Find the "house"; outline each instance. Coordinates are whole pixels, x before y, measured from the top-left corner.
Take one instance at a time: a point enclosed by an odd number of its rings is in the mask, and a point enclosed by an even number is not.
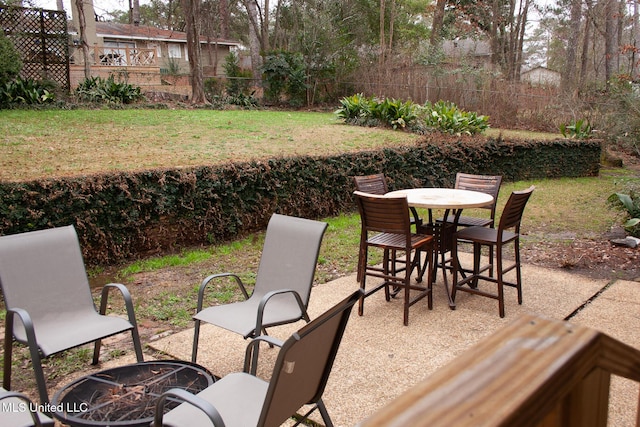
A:
[[[560,86],[561,76],[559,72],[551,70],[542,66],[538,66],[524,71],[521,74],[521,82],[527,82],[534,86]]]
[[[84,11],[86,18],[86,30],[92,76],[106,77],[113,75],[126,77],[127,81],[142,86],[188,86],[189,63],[186,33],[138,25],[96,21],[92,1],[84,2]],[[211,39],[201,35],[202,63],[205,78],[224,75],[223,67],[224,59],[232,50],[240,47],[240,43],[232,40]],[[84,56],[81,49],[78,28],[77,9],[72,1],[72,23],[69,29],[72,45],[70,52],[71,60],[71,86],[74,87],[84,79]]]
[[[465,62],[476,67],[485,68],[489,67],[491,63],[491,48],[488,41],[469,38],[462,38],[464,39],[444,40],[442,44],[443,53],[448,62],[457,64]]]

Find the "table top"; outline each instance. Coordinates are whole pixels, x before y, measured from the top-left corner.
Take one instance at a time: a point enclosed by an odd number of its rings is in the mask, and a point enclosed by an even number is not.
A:
[[[409,205],[415,207],[433,209],[458,209],[484,207],[490,205],[494,199],[491,195],[481,192],[466,190],[446,188],[417,188],[413,189],[406,189],[389,192],[384,196],[406,196]]]

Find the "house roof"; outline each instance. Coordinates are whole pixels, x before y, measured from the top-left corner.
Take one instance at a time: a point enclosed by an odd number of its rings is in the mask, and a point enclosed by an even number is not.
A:
[[[167,42],[186,43],[187,39],[185,32],[173,31],[147,26],[137,26],[130,24],[124,24],[109,22],[96,22],[96,35],[102,38],[128,40],[162,41]],[[213,43],[232,46],[240,46],[239,42],[231,40],[219,39],[209,39],[205,36],[200,36],[201,43]]]

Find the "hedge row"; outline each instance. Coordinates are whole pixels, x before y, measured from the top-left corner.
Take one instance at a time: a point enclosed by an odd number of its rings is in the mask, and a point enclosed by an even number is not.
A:
[[[281,158],[235,164],[108,174],[17,183],[0,183],[0,234],[10,234],[71,224],[78,230],[86,261],[90,264],[107,265],[124,260],[190,245],[225,241],[265,227],[273,212],[317,219],[354,209],[351,176],[382,172],[388,175],[391,189],[425,186],[452,186],[456,171],[485,174],[502,174],[506,181],[542,178],[591,176],[599,173],[600,145],[596,142],[578,142],[563,140],[544,142],[525,141],[513,142],[491,139],[440,138],[436,143],[426,138],[415,145],[324,157]]]

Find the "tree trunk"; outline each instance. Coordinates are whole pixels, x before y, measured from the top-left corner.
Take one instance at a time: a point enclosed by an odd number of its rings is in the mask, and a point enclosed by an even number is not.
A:
[[[386,4],[385,0],[380,0],[379,21],[379,58],[380,72],[382,72],[382,68],[384,67],[385,59],[384,60],[386,48],[385,50],[386,43],[385,30],[385,22]]]
[[[617,0],[605,0],[605,84],[608,86],[612,77],[616,71],[615,62],[616,64],[616,57],[617,25],[615,17],[617,13]]]
[[[259,38],[260,31],[257,6],[254,0],[243,0],[246,10],[247,8],[248,17],[250,22],[249,29],[249,43],[252,66],[252,73],[254,81],[260,81],[261,74],[260,69],[262,65],[261,49],[260,36]]]
[[[632,68],[631,73],[632,79],[636,80],[638,76],[640,61],[640,6],[638,0],[633,0],[633,13],[632,36],[632,44],[634,48],[633,55]]]
[[[78,11],[78,16],[79,34],[81,47],[83,56],[84,66],[84,75],[85,79],[89,79],[91,76],[91,68],[89,48],[87,40],[86,31],[86,23],[83,2],[83,0],[75,0],[76,7]]]
[[[436,4],[436,8],[434,12],[433,20],[430,38],[430,47],[432,54],[438,46],[439,48],[441,36],[440,35],[442,28],[443,24],[444,14],[446,4],[446,0],[437,0]]]
[[[521,18],[519,21],[519,27],[518,31],[519,35],[518,42],[516,48],[516,60],[515,73],[516,81],[520,81],[521,71],[522,73],[523,58],[524,42],[526,31],[526,27],[528,16],[528,10],[530,6],[530,0],[525,0],[524,5],[521,11]]]
[[[575,86],[575,80],[576,62],[579,36],[580,32],[582,12],[582,4],[581,0],[571,0],[569,36],[567,42],[566,60],[565,67],[561,74],[561,90],[566,93],[571,92]]]
[[[191,104],[204,104],[207,102],[205,97],[204,90],[202,63],[202,56],[200,42],[200,27],[199,23],[200,9],[200,0],[182,0],[184,14],[185,14],[187,42],[191,80],[192,91]]]
[[[267,52],[271,50],[270,46],[269,33],[269,21],[270,17],[269,12],[270,5],[269,4],[269,0],[264,0],[264,8],[262,24],[262,42],[263,52]]]
[[[586,82],[588,66],[588,57],[589,43],[591,36],[591,30],[592,26],[591,19],[592,0],[585,0],[586,7],[585,18],[585,22],[583,38],[581,57],[580,77],[579,86],[581,90],[585,86]]]
[[[229,13],[229,7],[228,0],[219,0],[220,29],[220,37],[224,39],[229,39],[229,22],[230,18]]]

